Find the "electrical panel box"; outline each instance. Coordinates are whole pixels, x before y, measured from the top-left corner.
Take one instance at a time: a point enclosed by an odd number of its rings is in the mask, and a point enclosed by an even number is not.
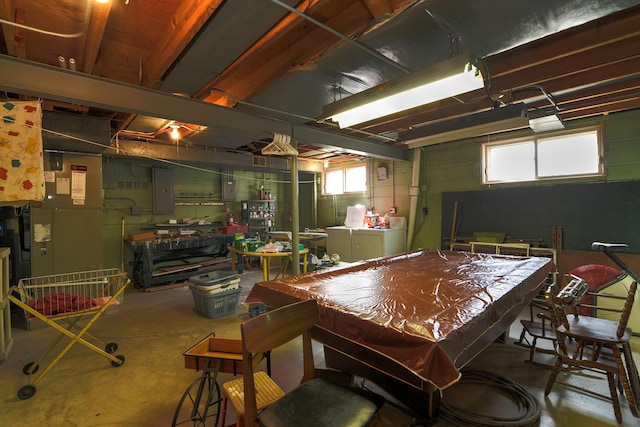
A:
[[[236,201],[236,184],[235,180],[229,179],[222,176],[221,188],[222,186],[222,201]]]
[[[169,169],[157,168],[153,168],[153,210],[154,214],[170,214],[174,212],[173,187],[173,171]]]

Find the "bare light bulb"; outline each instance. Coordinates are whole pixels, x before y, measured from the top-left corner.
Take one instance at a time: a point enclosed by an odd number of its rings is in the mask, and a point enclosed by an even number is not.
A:
[[[179,126],[177,125],[171,125],[171,130],[172,128],[170,135],[172,139],[176,140],[180,139],[180,135],[179,130],[178,132]]]

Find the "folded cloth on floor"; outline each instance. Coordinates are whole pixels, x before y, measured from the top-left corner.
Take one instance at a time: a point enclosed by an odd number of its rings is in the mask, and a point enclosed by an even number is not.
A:
[[[48,316],[66,313],[71,313],[90,309],[98,305],[96,301],[92,298],[71,294],[59,293],[49,295],[40,299],[27,301],[27,305],[44,315]]]

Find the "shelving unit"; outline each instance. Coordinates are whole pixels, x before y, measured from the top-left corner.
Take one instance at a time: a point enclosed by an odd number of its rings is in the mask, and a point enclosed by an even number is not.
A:
[[[276,230],[276,200],[246,200],[242,202],[242,208],[241,212],[242,216],[242,223],[248,224],[248,233],[251,237],[257,233],[262,237],[266,237],[269,232]]]

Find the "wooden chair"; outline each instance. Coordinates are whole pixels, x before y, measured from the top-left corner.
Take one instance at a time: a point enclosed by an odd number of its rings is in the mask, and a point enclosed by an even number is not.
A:
[[[539,353],[551,355],[556,355],[556,335],[548,314],[548,308],[544,298],[544,290],[534,298],[534,299],[529,305],[529,318],[520,320],[522,330],[519,339],[513,343],[529,350],[529,359],[524,362],[541,368],[551,369],[553,365],[549,363],[546,363],[535,356]],[[555,283],[557,274],[550,274],[546,282],[549,285]],[[546,342],[546,345],[539,345],[539,341]]]
[[[286,427],[290,426],[323,427],[330,425],[349,426],[370,426],[376,419],[385,398],[356,387],[339,385],[322,378],[316,378],[310,330],[318,319],[318,308],[315,300],[307,300],[282,307],[245,321],[241,326],[243,349],[244,423],[249,426],[259,425],[265,427]],[[254,372],[254,357],[288,342],[302,335],[303,375],[301,384],[272,403],[259,413],[258,400],[255,393],[256,387]]]
[[[529,359],[524,361],[535,366],[551,369],[553,365],[541,361],[535,356],[539,353],[554,355],[557,353],[556,346],[556,336],[555,331],[549,319],[547,304],[543,300],[536,299],[529,304],[529,318],[520,320],[522,328],[519,340],[513,344],[529,349]],[[546,341],[548,346],[539,346],[539,340]]]
[[[244,427],[244,379],[242,377],[222,384],[224,396],[223,396],[221,420],[221,426],[225,427],[225,422],[228,403],[231,402],[236,412],[236,427]],[[253,382],[255,387],[256,407],[259,412],[282,397],[286,393],[263,371],[254,372]]]
[[[630,352],[629,341],[633,332],[626,326],[634,301],[637,285],[636,281],[631,284],[618,322],[585,316],[579,316],[577,307],[587,289],[585,288],[582,294],[576,294],[576,288],[567,289],[575,282],[571,283],[558,293],[552,284],[547,290],[545,296],[549,310],[549,315],[556,334],[557,346],[557,357],[545,389],[545,396],[549,395],[553,386],[557,381],[558,374],[563,367],[586,370],[603,374],[608,378],[610,397],[568,382],[561,382],[566,386],[612,401],[617,422],[622,424],[622,417],[616,385],[625,394],[633,415],[638,418],[637,395],[639,391],[637,373],[632,357],[629,361]],[[599,299],[608,296],[599,294]],[[628,373],[632,375],[630,383]],[[621,354],[625,354],[625,362]]]

